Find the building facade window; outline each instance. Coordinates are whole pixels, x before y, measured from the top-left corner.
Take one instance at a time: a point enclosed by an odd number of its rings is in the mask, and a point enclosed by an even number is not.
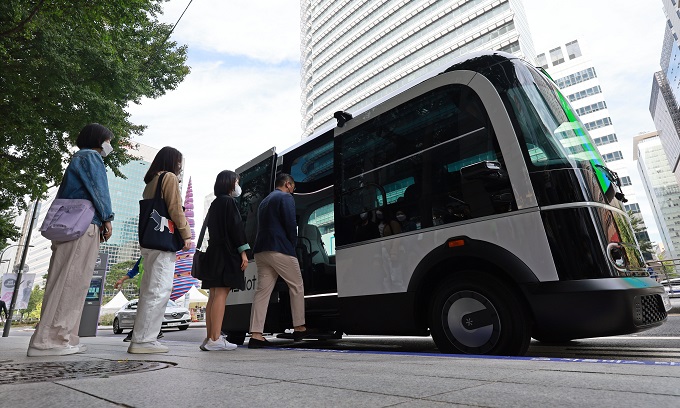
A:
[[[597,86],[591,87],[575,93],[573,94],[568,95],[568,99],[572,102],[597,94],[599,94],[602,92],[600,87],[598,84]]]
[[[621,184],[623,186],[628,186],[632,185],[632,184],[631,180],[629,176],[625,176],[620,178]]]
[[[605,154],[602,156],[605,162],[610,162],[624,159],[621,151],[616,151],[609,153]]]
[[[617,142],[618,141],[617,137],[615,133],[611,134],[596,138],[593,140],[596,146],[600,146],[608,144]]]
[[[577,114],[580,116],[584,115],[601,110],[606,109],[607,107],[605,102],[603,101],[599,101],[599,102],[580,108],[576,109]]]
[[[563,55],[561,47],[559,47],[549,51],[552,63],[553,66],[557,66],[565,61]]]
[[[589,131],[595,129],[601,128],[607,126],[612,125],[612,122],[609,116],[595,121],[589,122],[584,124],[585,128]]]
[[[566,48],[567,54],[570,60],[580,57],[582,54],[577,40],[572,41],[566,44]]]
[[[638,203],[632,203],[630,204],[624,204],[624,208],[626,211],[630,211],[634,213],[640,213],[640,208]]]
[[[539,54],[536,59],[538,66],[539,66],[544,69],[548,69],[548,65],[545,53],[541,53],[543,54]]]
[[[562,89],[588,80],[597,77],[594,67],[591,67],[586,69],[559,79],[555,81],[558,87]]]

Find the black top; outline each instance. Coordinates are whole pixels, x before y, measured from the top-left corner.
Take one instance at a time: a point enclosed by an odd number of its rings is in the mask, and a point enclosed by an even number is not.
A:
[[[235,199],[227,195],[220,195],[211,203],[207,223],[209,238],[205,264],[203,267],[202,288],[207,289],[214,287],[228,287],[244,290],[244,274],[240,267],[241,263],[241,256],[237,249],[247,244],[244,227],[241,216],[237,208]]]

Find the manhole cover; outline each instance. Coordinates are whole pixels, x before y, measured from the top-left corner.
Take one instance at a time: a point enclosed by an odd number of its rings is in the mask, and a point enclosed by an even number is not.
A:
[[[8,384],[56,381],[60,380],[90,377],[100,377],[104,378],[113,375],[117,375],[156,370],[174,366],[170,363],[147,361],[115,361],[104,360],[100,361],[78,361],[56,362],[17,363],[5,362],[0,363],[0,384]]]

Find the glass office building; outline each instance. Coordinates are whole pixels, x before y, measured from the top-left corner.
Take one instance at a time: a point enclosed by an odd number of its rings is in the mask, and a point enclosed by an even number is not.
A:
[[[107,174],[112,204],[115,215],[112,237],[106,242],[101,244],[100,250],[109,254],[109,266],[120,262],[139,259],[140,253],[138,239],[139,205],[145,185],[143,178],[158,150],[140,143],[137,150],[130,153],[140,158],[140,160],[131,161],[119,169],[125,175],[126,179],[115,176],[112,171],[107,169]]]
[[[649,110],[657,130],[670,167],[678,182],[680,183],[680,63],[680,44],[676,33],[672,30],[675,26],[669,17],[665,31],[660,62],[662,70],[657,72],[653,76]],[[675,12],[673,12],[674,20],[678,20]]]
[[[650,202],[663,244],[666,249],[666,259],[675,259],[680,257],[680,189],[668,163],[658,132],[651,132],[634,137],[634,152],[635,158],[638,162],[638,167],[646,193]]]
[[[301,0],[301,89],[303,138],[316,130],[334,123],[333,113],[337,111],[357,112],[426,74],[445,70],[454,58],[470,52],[484,50],[499,50],[512,53],[533,61],[534,49],[521,0],[416,0],[412,1],[362,0]]]

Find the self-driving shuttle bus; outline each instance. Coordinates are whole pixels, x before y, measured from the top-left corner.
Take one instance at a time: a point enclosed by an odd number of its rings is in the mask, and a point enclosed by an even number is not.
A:
[[[511,54],[487,52],[465,56],[443,72],[411,86],[362,112],[336,112],[337,125],[278,154],[273,148],[238,169],[244,194],[238,200],[250,245],[255,239],[258,203],[272,190],[276,172],[290,173],[295,179],[298,234],[297,253],[304,282],[307,326],[318,330],[318,338],[338,338],[344,334],[430,335],[443,353],[521,355],[527,350],[531,337],[545,342],[632,333],[660,325],[667,317],[664,288],[648,275],[630,223],[620,201],[626,200],[576,114],[548,76]],[[250,310],[257,279],[255,263],[251,261],[245,275],[246,289],[229,295],[223,327],[232,342],[243,342],[249,327]],[[280,281],[270,299],[265,332],[280,335],[292,327],[287,286]]]

